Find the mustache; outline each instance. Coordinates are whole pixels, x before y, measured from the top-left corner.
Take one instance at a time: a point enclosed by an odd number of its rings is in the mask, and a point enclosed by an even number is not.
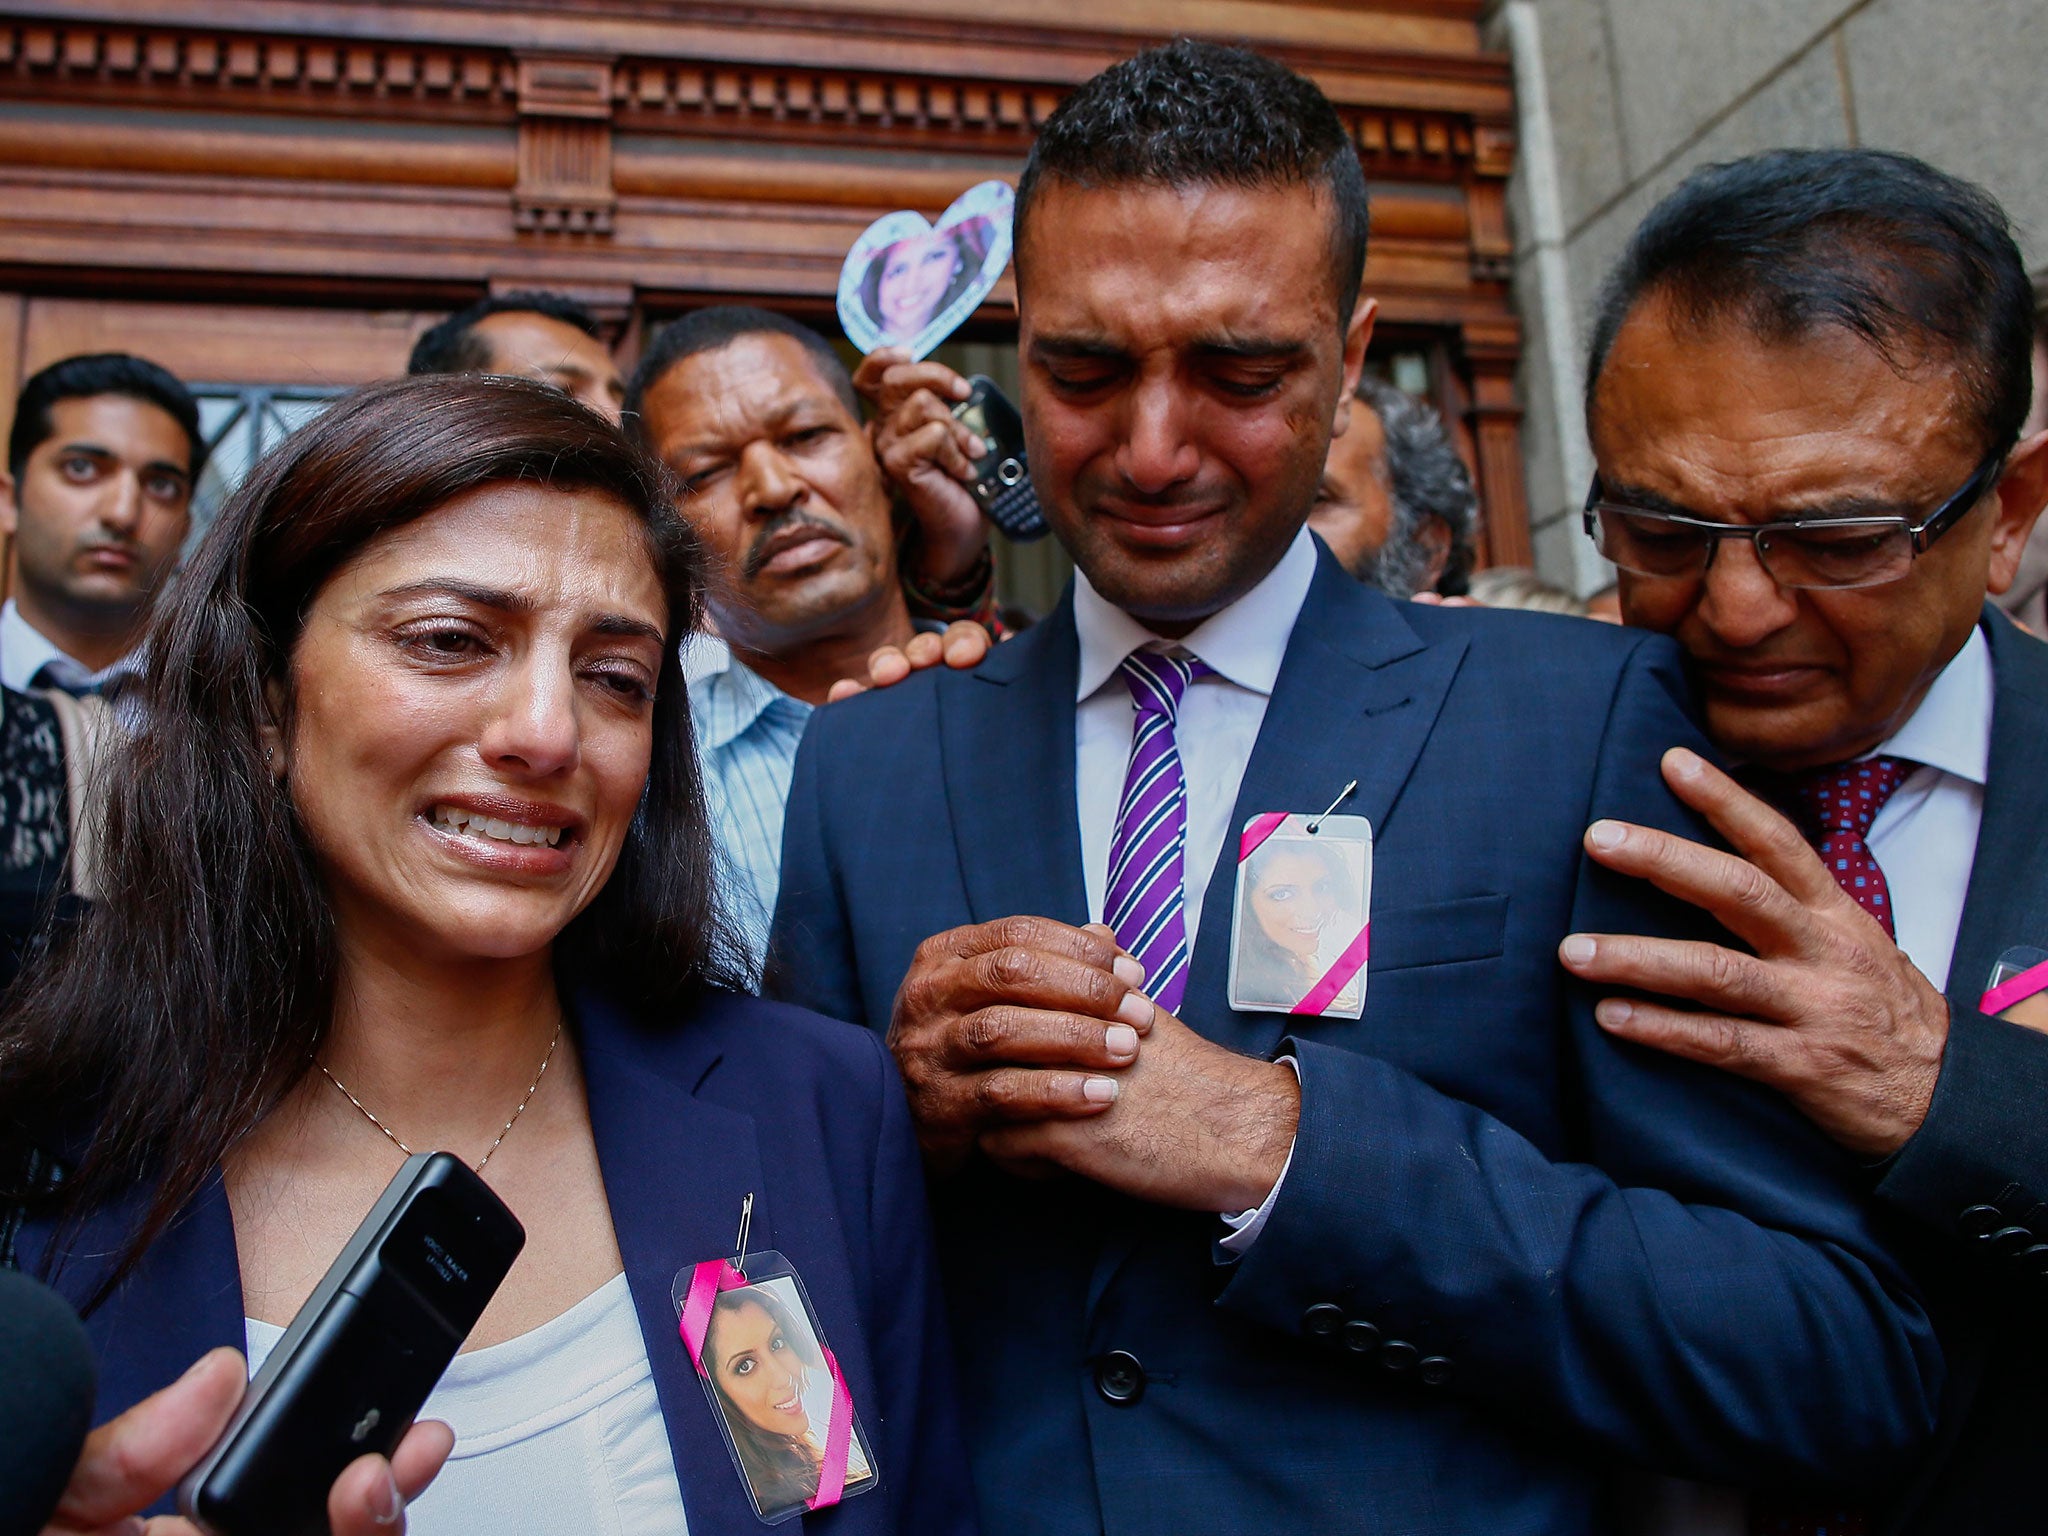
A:
[[[792,533],[829,538],[843,544],[852,542],[846,532],[831,522],[804,511],[793,509],[772,519],[762,527],[749,546],[742,563],[742,576],[748,580],[755,578],[781,545],[791,542]]]

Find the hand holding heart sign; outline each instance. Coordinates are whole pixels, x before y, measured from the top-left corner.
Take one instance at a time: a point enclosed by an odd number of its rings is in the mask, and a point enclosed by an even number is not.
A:
[[[987,181],[967,190],[945,211],[936,227],[912,210],[889,213],[871,224],[847,253],[838,287],[837,307],[846,335],[864,354],[884,345],[907,348],[913,360],[926,356],[982,302],[1003,272],[1011,253],[1012,189],[1002,181]]]

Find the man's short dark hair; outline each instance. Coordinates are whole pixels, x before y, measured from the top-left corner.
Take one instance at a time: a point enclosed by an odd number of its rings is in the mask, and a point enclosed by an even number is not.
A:
[[[1332,203],[1332,257],[1340,318],[1347,322],[1357,301],[1366,255],[1369,211],[1366,183],[1355,147],[1334,107],[1314,82],[1249,49],[1184,38],[1145,51],[1099,73],[1071,93],[1045,121],[1020,177],[1015,206],[1015,249],[1021,253],[1030,212],[1041,185],[1048,178],[1090,190],[1134,184],[1175,188],[1221,185],[1253,189],[1306,185],[1325,193]]]
[[[482,373],[490,366],[490,350],[484,339],[474,334],[474,328],[486,318],[503,313],[533,313],[564,323],[601,342],[601,326],[588,309],[568,297],[544,291],[523,291],[487,298],[458,311],[426,330],[416,341],[405,369],[408,375]]]
[[[728,305],[698,309],[662,327],[650,341],[627,386],[623,412],[629,430],[644,438],[641,409],[645,394],[673,368],[690,356],[722,348],[743,337],[763,334],[787,337],[802,345],[823,379],[829,384],[857,421],[861,417],[860,404],[848,371],[829,341],[816,331],[784,315],[753,306]]]
[[[190,452],[189,474],[195,483],[206,459],[198,403],[187,387],[166,369],[151,361],[122,352],[72,356],[45,367],[29,379],[18,396],[8,444],[8,469],[18,485],[31,452],[54,435],[53,407],[65,400],[111,395],[132,398],[158,407],[173,418],[185,432]]]
[[[1446,564],[1433,590],[1449,596],[1465,595],[1473,563],[1478,504],[1469,473],[1436,410],[1425,401],[1369,373],[1361,376],[1356,397],[1374,412],[1382,428],[1395,522],[1365,579],[1403,599],[1421,589],[1428,572],[1428,552],[1416,535],[1421,519],[1432,516],[1450,533]]]
[[[1932,361],[1955,368],[1987,454],[2011,447],[2028,412],[2033,304],[2026,273],[2003,208],[1982,189],[1904,154],[1865,149],[1779,150],[1697,170],[1647,216],[1602,290],[1593,329],[1585,398],[1590,412],[1606,357],[1629,314],[1648,296],[1668,298],[1682,319],[1697,326],[1736,316],[1762,341],[1789,344],[1830,326],[1858,335],[1901,373]]]

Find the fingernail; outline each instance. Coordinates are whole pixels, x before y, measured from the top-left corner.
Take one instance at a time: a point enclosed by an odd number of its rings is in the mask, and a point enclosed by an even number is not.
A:
[[[1145,1027],[1150,1025],[1154,1018],[1154,1004],[1140,993],[1134,991],[1126,994],[1118,1009],[1118,1015],[1132,1026]]]
[[[1105,1045],[1109,1054],[1118,1057],[1127,1057],[1135,1054],[1139,1046],[1139,1037],[1135,1029],[1127,1025],[1118,1024],[1109,1026],[1105,1033]]]
[[[1095,1077],[1086,1079],[1083,1085],[1084,1097],[1091,1102],[1100,1103],[1110,1103],[1115,1101],[1119,1095],[1120,1085],[1115,1079]]]
[[[1608,819],[1594,822],[1588,830],[1588,839],[1593,846],[1604,851],[1610,851],[1621,846],[1627,837],[1626,829],[1622,824]]]
[[[978,458],[986,455],[987,449],[985,441],[979,435],[970,435],[969,441],[970,445],[969,450],[971,456]]]
[[[374,1514],[377,1525],[394,1527],[400,1523],[404,1510],[403,1501],[390,1468],[387,1463],[382,1469],[381,1483],[374,1496]]]
[[[1134,988],[1141,986],[1144,980],[1144,968],[1137,960],[1125,954],[1117,954],[1112,963],[1112,970],[1117,979]]]
[[[1704,766],[1703,761],[1699,756],[1688,749],[1674,747],[1667,755],[1667,764],[1672,772],[1681,778],[1692,779],[1699,777]]]
[[[1561,953],[1567,964],[1582,965],[1589,963],[1594,959],[1597,947],[1593,939],[1584,935],[1572,935],[1562,942]]]
[[[1596,1022],[1605,1028],[1618,1028],[1627,1024],[1633,1014],[1633,1006],[1624,999],[1603,999],[1596,1005],[1595,1012]]]

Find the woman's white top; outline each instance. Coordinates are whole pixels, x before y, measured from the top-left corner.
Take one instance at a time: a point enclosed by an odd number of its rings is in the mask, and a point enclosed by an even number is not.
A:
[[[427,1491],[407,1510],[408,1528],[415,1536],[504,1536],[508,1532],[572,1532],[606,1536],[688,1536],[680,1490],[643,1338],[626,1278],[622,1273],[559,1316],[511,1341],[457,1355],[420,1414],[449,1423],[457,1437],[451,1459]],[[283,1328],[247,1318],[248,1358],[253,1374],[285,1332]]]

